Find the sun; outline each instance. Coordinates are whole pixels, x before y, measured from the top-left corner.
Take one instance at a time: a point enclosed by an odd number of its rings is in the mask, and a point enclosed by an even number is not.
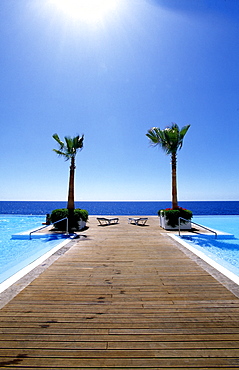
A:
[[[103,19],[107,14],[116,9],[118,4],[119,0],[50,0],[53,5],[57,7],[58,10],[62,12],[67,16],[73,19],[83,21],[87,23],[95,23]]]

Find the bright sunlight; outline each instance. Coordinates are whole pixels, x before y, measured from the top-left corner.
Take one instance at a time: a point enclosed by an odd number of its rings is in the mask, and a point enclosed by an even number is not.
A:
[[[50,0],[58,9],[64,13],[69,17],[88,23],[95,23],[102,20],[106,15],[117,8],[119,0]]]

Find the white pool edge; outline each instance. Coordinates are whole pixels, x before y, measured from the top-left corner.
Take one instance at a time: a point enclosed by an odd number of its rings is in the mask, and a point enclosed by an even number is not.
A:
[[[4,291],[34,269],[42,263],[52,255],[71,241],[73,239],[67,239],[57,245],[49,251],[29,264],[7,279],[0,284],[0,294]]]
[[[208,264],[214,268],[228,278],[238,285],[239,285],[239,277],[235,274],[230,271],[221,265],[216,262],[212,259],[202,252],[198,250],[183,240],[179,237],[173,234],[168,233],[167,235],[182,245],[200,258]]]

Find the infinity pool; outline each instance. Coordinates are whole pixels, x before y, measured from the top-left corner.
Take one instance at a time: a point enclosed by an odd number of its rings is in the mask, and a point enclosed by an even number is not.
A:
[[[220,266],[221,266],[237,276],[239,279],[239,216],[195,216],[192,221],[204,226],[227,233],[232,235],[219,235],[216,239],[213,234],[208,236],[202,235],[192,236],[185,236],[181,239],[198,251],[202,253]]]
[[[0,284],[36,260],[40,257],[44,255],[58,245],[62,243],[62,238],[51,237],[35,238],[30,240],[26,239],[23,240],[19,239],[12,239],[12,235],[18,233],[29,230],[40,228],[45,220],[45,217],[39,216],[1,215],[0,218]]]

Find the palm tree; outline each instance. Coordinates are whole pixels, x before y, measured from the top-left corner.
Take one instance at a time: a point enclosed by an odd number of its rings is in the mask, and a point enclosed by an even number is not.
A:
[[[78,134],[77,136],[72,138],[67,136],[64,137],[65,141],[65,144],[64,142],[60,140],[59,136],[55,133],[53,137],[57,142],[59,145],[59,149],[53,149],[59,156],[63,156],[64,157],[66,161],[71,159],[70,168],[69,184],[68,195],[68,201],[67,206],[69,219],[70,229],[72,226],[75,206],[74,201],[74,183],[75,167],[76,169],[75,162],[75,158],[77,153],[80,148],[80,151],[83,147],[84,134],[80,137]]]
[[[178,209],[177,190],[177,153],[178,149],[181,149],[183,143],[183,139],[188,130],[191,125],[186,125],[180,130],[177,124],[173,123],[171,127],[168,127],[161,131],[160,128],[154,127],[150,129],[146,135],[150,140],[152,145],[154,146],[158,145],[165,151],[167,155],[171,155],[172,177],[172,209]]]

